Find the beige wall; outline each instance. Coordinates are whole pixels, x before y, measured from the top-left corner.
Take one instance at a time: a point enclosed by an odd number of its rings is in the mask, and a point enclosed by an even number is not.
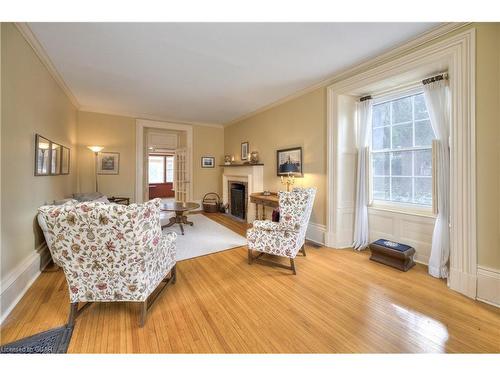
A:
[[[78,112],[78,133],[79,163],[78,184],[81,192],[95,191],[94,160],[92,152],[85,147],[89,145],[96,145],[105,146],[103,151],[120,152],[120,175],[98,175],[99,191],[109,196],[126,196],[134,200],[135,196],[136,140],[136,118],[85,112]],[[193,192],[195,200],[202,199],[204,194],[208,192],[215,192],[220,193],[222,181],[221,168],[209,169],[201,168],[200,156],[216,156],[216,164],[220,164],[223,160],[224,138],[224,132],[222,128],[193,126]]]
[[[86,146],[95,145],[104,146],[103,152],[120,152],[119,175],[98,175],[99,191],[109,196],[124,196],[134,199],[135,195],[135,119],[126,117],[78,111],[78,130],[77,134],[78,146],[78,184],[80,192],[95,192],[95,156]]]
[[[12,23],[1,23],[1,46],[2,123],[1,132],[1,224],[1,276],[4,277],[27,257],[32,256],[36,248],[44,241],[35,221],[37,208],[46,202],[66,197],[76,190],[76,109]],[[71,149],[71,166],[70,175],[34,177],[34,136],[36,132]]]
[[[482,23],[475,25],[477,30],[476,85],[476,132],[477,162],[477,226],[478,248],[478,264],[489,267],[500,269],[500,23]]]
[[[264,189],[273,191],[284,190],[276,173],[276,151],[280,149],[301,146],[303,150],[304,178],[296,178],[296,186],[315,186],[318,190],[311,218],[312,223],[326,224],[326,89],[322,88],[312,92],[261,113],[225,128],[225,153],[235,155],[235,161],[240,161],[240,143],[248,140],[250,151],[259,151],[260,162],[264,163]]]
[[[304,146],[304,169],[307,177],[301,183],[318,187],[318,197],[315,204],[312,222],[325,224],[326,154],[326,120],[325,87],[263,112],[225,128],[225,152],[239,156],[239,142],[250,141],[250,150],[258,150],[265,165],[265,189],[277,190],[281,187],[275,174],[275,149],[291,146]],[[477,33],[476,86],[477,176],[477,213],[478,263],[484,266],[500,269],[500,100],[500,23],[479,23],[468,27],[475,27]]]

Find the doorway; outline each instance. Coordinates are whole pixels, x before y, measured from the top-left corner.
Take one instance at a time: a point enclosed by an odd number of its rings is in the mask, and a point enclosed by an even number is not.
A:
[[[148,158],[148,181],[149,199],[160,198],[175,198],[174,183],[174,154],[163,153],[149,153]]]
[[[173,200],[186,202],[192,199],[193,189],[191,182],[192,174],[192,158],[193,130],[191,125],[138,119],[136,137],[137,166],[136,177],[136,202],[140,203],[158,197],[164,200]]]

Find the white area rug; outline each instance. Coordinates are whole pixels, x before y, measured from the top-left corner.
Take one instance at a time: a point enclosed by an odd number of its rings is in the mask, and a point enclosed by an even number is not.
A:
[[[177,233],[177,244],[176,249],[177,261],[188,259],[229,249],[246,245],[246,238],[241,236],[201,214],[188,215],[188,220],[194,222],[193,226],[187,225],[183,225],[185,234],[182,235],[178,224],[163,229],[163,233],[173,232]],[[161,225],[168,223],[168,218],[172,215],[161,215]]]

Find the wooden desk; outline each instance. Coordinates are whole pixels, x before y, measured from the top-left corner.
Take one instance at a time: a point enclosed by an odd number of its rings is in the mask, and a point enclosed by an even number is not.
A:
[[[256,204],[256,212],[255,219],[259,221],[259,205],[263,206],[262,207],[262,215],[261,219],[264,220],[266,219],[265,214],[265,206],[274,208],[279,207],[279,199],[277,193],[271,193],[271,195],[265,195],[261,192],[258,193],[254,193],[250,195],[250,202]]]

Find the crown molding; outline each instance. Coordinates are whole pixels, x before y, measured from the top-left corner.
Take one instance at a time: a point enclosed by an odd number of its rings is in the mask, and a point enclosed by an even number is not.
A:
[[[299,97],[306,94],[321,88],[326,87],[334,83],[384,63],[396,57],[401,55],[454,31],[472,23],[466,22],[461,23],[449,22],[433,28],[428,31],[375,57],[364,61],[341,71],[317,83],[302,89],[258,109],[236,118],[224,124],[224,128],[230,126]]]
[[[67,85],[64,80],[55,67],[52,62],[45,50],[32,31],[29,26],[26,22],[15,22],[14,24],[17,28],[21,34],[31,47],[42,63],[47,69],[51,75],[69,99],[74,106],[78,109],[80,108],[80,104]]]
[[[139,113],[132,113],[109,111],[103,109],[83,106],[78,109],[81,112],[86,112],[97,113],[105,115],[119,116],[132,118],[138,120],[147,120],[165,122],[185,125],[198,126],[218,128],[223,128],[223,124],[188,121],[185,121],[162,117],[149,114]]]

